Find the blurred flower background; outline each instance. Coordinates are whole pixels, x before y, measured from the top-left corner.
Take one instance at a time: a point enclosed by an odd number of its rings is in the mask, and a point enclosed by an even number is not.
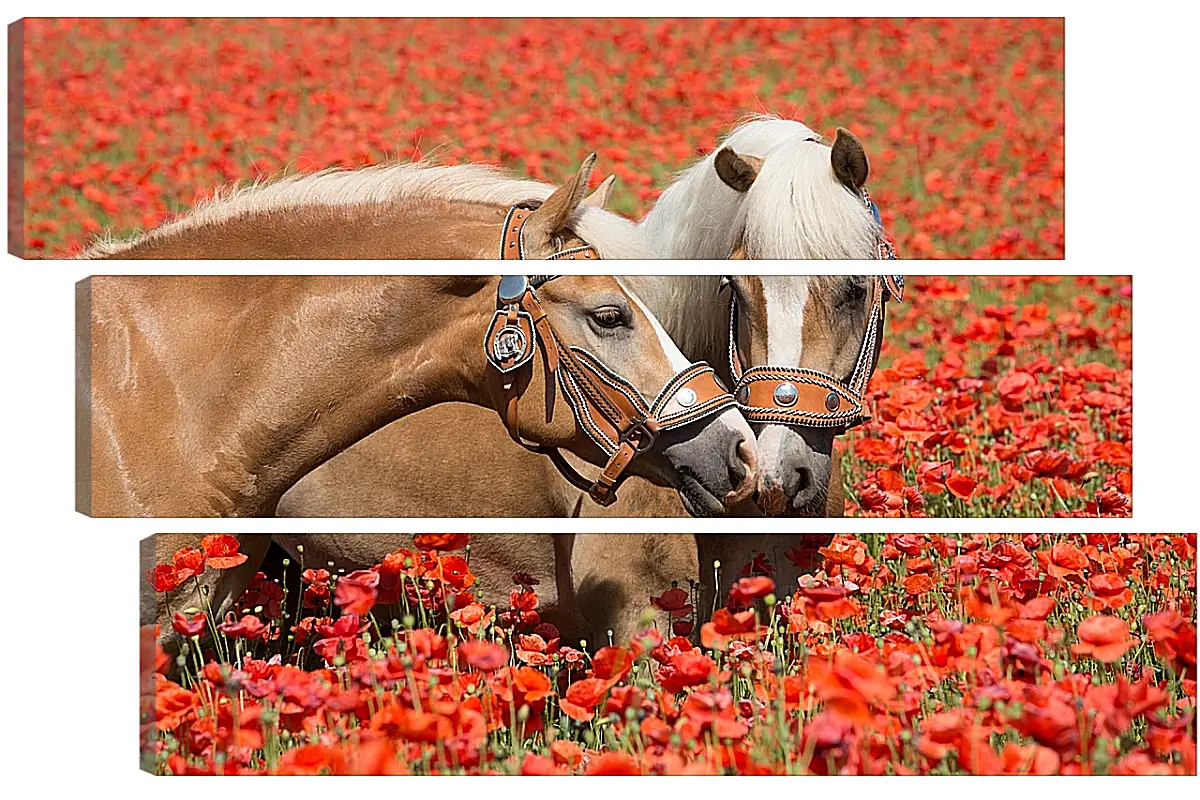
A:
[[[61,255],[80,249],[101,231],[123,236],[155,225],[226,184],[296,171],[424,158],[440,163],[487,162],[536,179],[560,183],[590,150],[601,156],[594,183],[613,172],[619,177],[614,210],[635,217],[644,213],[675,173],[712,148],[740,119],[770,112],[802,121],[825,136],[844,126],[861,138],[872,162],[870,189],[904,258],[1062,258],[1064,253],[1064,27],[1062,19],[834,19],[40,19],[24,21],[25,235],[27,255]]]

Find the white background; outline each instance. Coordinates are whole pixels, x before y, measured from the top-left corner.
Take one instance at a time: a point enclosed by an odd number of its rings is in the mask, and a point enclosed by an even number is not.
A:
[[[85,795],[207,796],[231,790],[227,784],[155,780],[137,772],[136,719],[138,539],[158,531],[241,531],[374,532],[383,530],[536,531],[717,531],[756,530],[978,532],[1195,531],[1200,487],[1196,479],[1197,260],[1196,181],[1196,5],[1179,3],[847,2],[827,6],[758,2],[755,15],[1067,16],[1067,257],[1066,261],[905,262],[906,274],[1134,274],[1134,518],[1130,520],[659,520],[333,520],[89,520],[73,513],[74,448],[74,283],[97,267],[83,262],[22,262],[7,255],[1,292],[4,353],[0,423],[4,429],[2,545],[8,618],[4,664],[6,782],[23,797],[27,790]],[[932,779],[828,784],[828,779],[810,779],[803,785],[744,778],[739,782],[622,783],[620,791],[708,795],[751,792],[887,791],[889,795],[1059,795],[1084,788],[1047,779],[976,779],[969,784]],[[214,0],[206,3],[21,3],[9,13],[48,16],[256,15],[405,14],[409,4],[380,2],[328,5]],[[118,266],[120,273],[319,273],[488,272],[484,264],[390,261],[317,264],[154,262]],[[529,791],[611,792],[589,780],[535,787],[521,781],[416,786],[409,782],[371,787],[329,784],[317,791],[484,792],[491,798],[527,797]],[[622,0],[598,4],[528,2],[513,8],[469,1],[436,9],[475,17],[495,14],[641,16],[647,4]],[[851,262],[757,263],[760,272],[872,272],[878,267]],[[621,262],[619,272],[721,272],[718,262]],[[730,8],[710,2],[655,4],[654,15],[727,16]],[[1148,788],[1113,779],[1089,782],[1085,790],[1102,799]],[[236,787],[235,792],[312,792],[314,787],[274,782]]]

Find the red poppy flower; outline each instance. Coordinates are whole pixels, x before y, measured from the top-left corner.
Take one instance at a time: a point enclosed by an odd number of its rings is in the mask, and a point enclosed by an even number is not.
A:
[[[327,604],[331,596],[330,588],[328,583],[321,582],[311,584],[304,589],[302,600],[304,608],[319,608]]]
[[[1088,578],[1087,585],[1093,593],[1093,597],[1085,597],[1081,601],[1084,605],[1096,611],[1120,608],[1133,601],[1133,591],[1129,588],[1128,583],[1123,577],[1115,573],[1097,573]]]
[[[579,722],[590,722],[594,718],[596,710],[610,686],[607,681],[597,678],[586,678],[571,684],[559,699],[559,703],[562,710],[567,716]]]
[[[202,612],[197,612],[190,620],[184,613],[178,612],[173,616],[172,626],[175,631],[181,635],[187,637],[192,637],[201,635],[204,631],[207,620],[207,616]]]
[[[965,502],[969,502],[974,494],[978,485],[977,481],[961,473],[955,472],[946,479],[945,485],[954,496]]]
[[[674,654],[658,671],[657,676],[664,689],[672,693],[676,693],[688,687],[701,685],[707,682],[717,668],[713,659],[694,649]]]
[[[1176,672],[1194,680],[1196,673],[1197,643],[1195,626],[1175,610],[1167,610],[1161,612],[1144,616],[1142,620],[1149,638],[1153,643],[1157,654],[1168,661]]]
[[[649,601],[652,606],[673,615],[686,615],[692,613],[694,607],[688,603],[690,597],[687,591],[674,586],[657,597],[651,597]]]
[[[582,763],[583,757],[583,750],[575,743],[567,739],[556,739],[550,746],[555,763],[574,769]]]
[[[1037,384],[1036,378],[1026,372],[1018,371],[1005,376],[997,384],[996,390],[1006,407],[1013,409],[1019,409],[1021,405],[1029,396],[1031,391]]]
[[[331,576],[328,570],[308,568],[304,570],[301,576],[301,580],[306,583],[323,583],[328,582]]]
[[[1097,615],[1088,618],[1079,623],[1077,634],[1080,641],[1070,649],[1074,655],[1089,655],[1102,662],[1110,663],[1120,660],[1129,649],[1137,645],[1138,639],[1130,637],[1127,623],[1116,617],[1104,615]]]
[[[480,671],[487,672],[497,670],[508,662],[509,654],[507,649],[496,643],[481,640],[473,639],[462,642],[458,648],[459,653],[470,666]]]
[[[713,615],[712,620],[701,627],[701,642],[704,647],[722,650],[727,649],[731,639],[746,634],[757,634],[757,616],[753,609],[737,613],[732,612],[724,608],[719,608]]]
[[[226,621],[217,626],[219,630],[232,638],[243,638],[251,640],[265,637],[269,628],[256,615],[246,615],[234,621],[233,614],[229,614]]]
[[[379,582],[379,574],[369,570],[360,570],[340,578],[337,582],[334,595],[334,603],[346,614],[355,614],[361,616],[369,613],[376,603],[378,594],[376,588]]]
[[[154,720],[156,729],[160,731],[171,731],[177,729],[188,719],[194,716],[201,703],[201,699],[199,695],[182,687],[158,674],[154,678]]]
[[[512,669],[513,686],[520,692],[525,703],[534,703],[545,699],[553,693],[550,678],[544,673],[532,667],[526,666]]]
[[[420,551],[447,551],[464,549],[469,543],[470,535],[463,533],[426,533],[413,535],[414,546]]]
[[[1086,555],[1077,547],[1067,542],[1057,542],[1047,551],[1038,551],[1036,557],[1043,570],[1050,575],[1057,578],[1068,578],[1082,583],[1083,572],[1088,566],[1088,560]]]
[[[589,761],[585,770],[585,774],[590,776],[611,775],[617,775],[634,776],[642,774],[637,762],[630,756],[624,753],[612,751],[592,757]]]
[[[176,573],[176,579],[179,584],[190,578],[197,576],[203,572],[205,567],[205,557],[203,549],[193,548],[181,548],[173,555],[173,563]]]
[[[592,663],[594,677],[604,680],[611,686],[623,680],[629,673],[633,664],[633,657],[630,651],[623,647],[617,646],[607,646],[598,651],[594,657]]]
[[[891,699],[897,691],[882,669],[849,651],[843,650],[837,652],[831,662],[815,659],[809,662],[809,680],[817,697],[826,704],[827,709],[851,722],[866,724],[873,718],[871,704]]]
[[[166,593],[174,590],[179,584],[177,569],[172,565],[157,565],[147,574],[147,580],[156,592]]]
[[[531,752],[526,754],[521,765],[521,776],[543,776],[560,775],[564,773],[563,769],[557,765],[554,759]]]
[[[917,596],[929,593],[934,589],[934,584],[931,578],[927,575],[922,573],[910,575],[904,581],[905,592],[910,595]]]
[[[750,605],[756,600],[770,595],[776,589],[774,580],[766,576],[756,576],[747,578],[741,578],[732,586],[729,595],[729,605],[736,607],[745,607]]]
[[[534,586],[539,585],[540,581],[535,578],[530,574],[522,571],[514,573],[512,577],[512,583],[518,585],[529,591]]]
[[[216,569],[225,569],[235,567],[247,561],[247,556],[239,552],[240,542],[233,536],[226,534],[212,534],[204,537],[201,546],[208,565]]]
[[[450,612],[449,616],[459,625],[466,628],[473,636],[491,623],[496,615],[494,610],[485,610],[482,604],[473,602],[465,606]]]

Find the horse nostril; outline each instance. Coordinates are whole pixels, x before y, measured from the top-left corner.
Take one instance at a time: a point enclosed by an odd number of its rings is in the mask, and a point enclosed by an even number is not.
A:
[[[812,471],[807,467],[797,467],[796,471],[798,475],[798,481],[796,489],[797,494],[808,490],[814,483]]]
[[[729,469],[730,485],[735,488],[726,495],[723,503],[728,507],[733,506],[745,501],[755,492],[758,480],[757,465],[757,457],[755,445],[743,438],[736,446],[729,461]]]

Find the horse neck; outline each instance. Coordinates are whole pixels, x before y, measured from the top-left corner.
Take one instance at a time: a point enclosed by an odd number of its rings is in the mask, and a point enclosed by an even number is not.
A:
[[[729,295],[720,291],[720,275],[639,275],[623,277],[627,286],[642,299],[683,353],[690,359],[706,361],[720,372],[724,371],[727,355],[729,319]]]
[[[186,498],[180,507],[154,507],[151,499],[142,503],[153,515],[270,515],[282,493],[327,459],[393,420],[441,402],[462,401],[489,406],[485,360],[479,342],[494,308],[494,284],[486,277],[375,277],[247,277],[94,279],[123,282],[124,295],[115,303],[93,300],[93,329],[121,326],[118,347],[98,348],[93,355],[94,409],[116,429],[106,438],[126,448],[109,459],[120,465],[132,498]]]
[[[111,246],[102,251],[102,257],[148,259],[468,259],[495,258],[500,249],[503,220],[508,207],[492,203],[404,198],[391,201],[336,205],[317,204],[283,208],[268,213],[238,212],[223,216],[218,212],[203,211],[167,224],[124,245]]]

